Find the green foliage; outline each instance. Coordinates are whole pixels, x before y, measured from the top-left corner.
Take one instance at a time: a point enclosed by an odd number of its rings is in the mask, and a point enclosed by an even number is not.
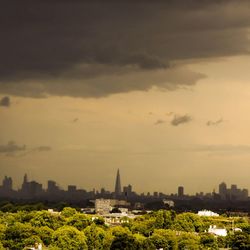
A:
[[[109,250],[113,241],[114,237],[110,231],[111,230],[107,230],[105,234],[105,238],[103,240],[103,250]]]
[[[86,242],[86,238],[83,232],[82,232],[71,226],[64,226],[58,229],[53,233],[51,247],[56,247],[62,250],[77,250],[88,249]]]
[[[135,244],[137,250],[151,250],[156,249],[155,247],[152,243],[152,242],[148,240],[148,238],[140,234],[134,234]]]
[[[29,211],[25,210],[14,212],[0,212],[0,250],[7,249],[20,250],[32,245],[36,242],[40,243],[52,250],[90,249],[103,250],[115,249],[144,250],[155,250],[161,248],[165,249],[180,250],[188,249],[192,250],[225,248],[228,247],[241,250],[250,249],[250,237],[249,230],[250,226],[248,218],[234,218],[235,226],[241,228],[244,232],[232,232],[226,237],[215,237],[211,234],[205,233],[209,225],[220,225],[230,230],[232,218],[226,218],[220,217],[214,218],[200,217],[192,213],[183,213],[177,215],[171,211],[161,210],[140,216],[133,219],[128,219],[128,222],[124,223],[120,226],[110,227],[105,225],[103,217],[97,216],[93,216],[82,214],[72,207],[64,207],[61,213],[53,213],[46,211]],[[3,203],[3,206],[8,205],[8,203]]]
[[[30,237],[23,240],[24,245],[27,246],[34,246],[35,243],[42,243],[42,241],[39,236],[35,235],[34,235],[30,236]]]
[[[202,233],[204,234],[201,234],[200,242],[202,249],[211,249],[215,250],[218,249],[218,245],[216,239],[213,235],[206,233]]]
[[[15,207],[12,203],[8,203],[6,204],[1,207],[1,211],[6,212],[14,212],[15,208]]]
[[[179,231],[192,232],[200,232],[204,231],[204,224],[203,224],[201,219],[198,215],[191,213],[185,213],[177,215],[173,225],[172,224],[172,229]]]
[[[242,232],[237,232],[234,234],[229,236],[230,247],[233,249],[238,250],[249,250],[250,248],[250,235],[246,233]]]
[[[152,215],[153,218],[155,218],[154,227],[154,228],[163,229],[169,229],[173,223],[174,220],[176,216],[174,211],[159,210],[159,211],[154,212]]]
[[[139,233],[145,236],[149,236],[153,231],[154,229],[154,225],[155,219],[153,218],[148,218],[145,216],[141,216],[143,217],[138,217],[133,220],[131,227],[131,231],[134,233]]]
[[[91,219],[87,215],[79,213],[75,213],[73,216],[69,217],[66,221],[66,225],[72,226],[77,228],[78,230],[82,230],[91,224]]]
[[[242,222],[244,223],[240,223],[235,226],[241,228],[243,232],[250,234],[250,224],[246,222]]]
[[[5,249],[2,244],[0,240],[0,250],[5,250]]]
[[[62,211],[61,210],[61,215],[65,217],[70,217],[76,214],[77,212],[75,208],[68,207],[64,207]]]
[[[219,248],[226,248],[228,244],[228,242],[227,237],[219,236],[217,236],[217,243]]]
[[[149,237],[149,241],[158,249],[160,248],[172,250],[177,250],[177,242],[176,233],[171,230],[165,229],[156,229],[152,235],[152,236]]]
[[[124,230],[117,230],[113,232],[115,237],[114,238],[111,245],[110,249],[113,250],[117,250],[121,249],[126,250],[136,250],[136,241],[131,232]]]
[[[200,237],[199,236],[192,233],[183,232],[183,233],[179,234],[181,235],[177,238],[178,240],[178,249],[181,250],[191,249],[194,250],[199,250],[200,241]]]
[[[105,225],[105,222],[103,218],[99,216],[97,217],[92,221],[97,225],[101,225],[99,226],[104,225]]]
[[[160,229],[164,228],[164,214],[165,214],[163,210],[159,210],[161,211],[156,212],[155,222],[154,223],[154,227]]]
[[[51,243],[52,240],[52,236],[54,232],[54,230],[53,230],[47,226],[44,226],[36,228],[36,231],[43,243],[47,246]]]
[[[106,233],[105,232],[103,229],[97,226],[93,223],[92,225],[85,228],[84,231],[85,236],[86,234],[87,240],[88,249],[103,249],[103,243],[105,236]]]
[[[9,226],[13,225],[17,222],[21,222],[20,221],[18,214],[12,213],[4,213],[5,214],[1,217],[1,221],[2,225],[3,223],[7,226]]]
[[[64,220],[62,216],[55,214],[53,214],[47,211],[39,211],[35,213],[33,217],[30,221],[30,222],[33,226],[38,227],[46,226],[50,228],[55,230],[56,229],[64,225]]]
[[[35,229],[29,224],[28,223],[24,224],[19,222],[16,222],[15,224],[8,227],[5,232],[5,237],[4,246],[9,248],[17,250],[22,249],[25,247],[26,241],[33,236],[36,235]]]
[[[3,224],[0,224],[0,243],[5,237],[5,233],[7,226]]]

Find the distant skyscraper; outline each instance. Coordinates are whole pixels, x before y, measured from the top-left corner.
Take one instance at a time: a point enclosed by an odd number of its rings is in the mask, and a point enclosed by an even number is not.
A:
[[[25,174],[23,180],[21,191],[24,193],[27,193],[28,189],[28,181],[27,174]]]
[[[226,199],[227,195],[228,192],[226,183],[224,182],[223,182],[219,184],[219,194],[221,198],[222,199]]]
[[[115,186],[115,195],[116,197],[121,195],[121,183],[119,170],[118,168],[117,172]]]
[[[5,176],[5,178],[4,178],[2,187],[4,191],[11,191],[12,189],[12,178],[10,177]]]
[[[28,181],[27,173],[26,175],[25,173],[23,180],[23,184],[26,184]]]
[[[47,192],[51,194],[54,194],[58,192],[59,190],[58,186],[57,186],[55,181],[51,180],[48,180]]]
[[[129,184],[128,186],[124,186],[123,189],[123,195],[128,198],[129,197],[131,196],[132,192],[132,186]]]
[[[184,187],[183,186],[179,186],[178,189],[178,196],[180,197],[184,196]]]

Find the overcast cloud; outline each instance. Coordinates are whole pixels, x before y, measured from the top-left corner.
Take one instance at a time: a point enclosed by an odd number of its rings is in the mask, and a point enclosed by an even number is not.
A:
[[[70,1],[52,0],[25,1],[10,0],[2,2],[0,13],[1,40],[0,45],[0,93],[32,97],[44,97],[49,95],[91,97],[100,97],[115,93],[127,92],[137,90],[145,91],[154,86],[164,89],[173,90],[186,85],[193,85],[205,76],[195,72],[191,72],[184,67],[180,67],[178,63],[188,60],[244,54],[248,53],[249,49],[248,29],[250,25],[250,3],[246,1],[215,0],[159,1]]]

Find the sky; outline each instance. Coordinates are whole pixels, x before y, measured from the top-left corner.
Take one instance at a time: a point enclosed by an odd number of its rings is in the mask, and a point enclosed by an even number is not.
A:
[[[120,169],[122,185],[131,184],[136,192],[156,191],[175,194],[179,185],[185,186],[185,193],[193,194],[198,191],[211,192],[218,189],[218,184],[223,181],[229,185],[236,184],[241,188],[250,188],[249,180],[250,166],[250,73],[249,69],[250,61],[249,49],[250,5],[249,1],[215,0],[177,0],[155,1],[145,0],[109,1],[23,0],[1,0],[0,26],[1,32],[0,53],[0,177],[12,176],[15,188],[19,188],[24,174],[28,173],[28,178],[43,183],[46,189],[46,180],[55,180],[62,189],[71,183],[88,190],[104,188],[114,191],[116,170]]]

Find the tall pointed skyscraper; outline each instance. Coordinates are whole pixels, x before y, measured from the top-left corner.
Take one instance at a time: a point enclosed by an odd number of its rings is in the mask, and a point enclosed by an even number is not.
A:
[[[121,186],[120,173],[118,168],[117,172],[115,186],[115,197],[122,195],[121,194]]]

